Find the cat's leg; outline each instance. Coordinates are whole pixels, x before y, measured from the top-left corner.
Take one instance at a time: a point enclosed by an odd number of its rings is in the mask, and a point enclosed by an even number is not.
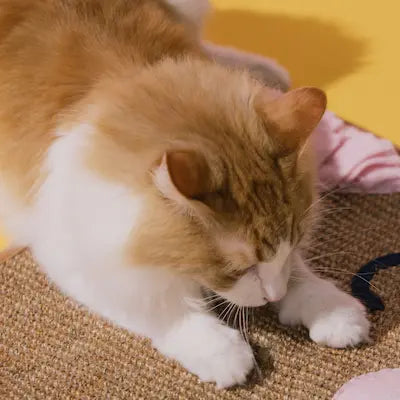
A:
[[[216,45],[211,43],[204,43],[204,47],[208,55],[218,63],[231,67],[235,67],[248,69],[253,76],[262,82],[267,86],[276,88],[282,91],[287,91],[290,87],[291,83],[289,74],[285,68],[272,59],[258,55],[223,46]]]
[[[348,346],[353,346],[369,340],[369,334],[370,324],[367,318],[364,306],[355,298],[337,288],[334,284],[315,275],[306,265],[300,255],[296,255],[296,262],[293,280],[290,285],[287,294],[279,304],[279,318],[281,323],[289,325],[304,324],[309,330],[310,338],[317,343],[336,348],[342,348]]]

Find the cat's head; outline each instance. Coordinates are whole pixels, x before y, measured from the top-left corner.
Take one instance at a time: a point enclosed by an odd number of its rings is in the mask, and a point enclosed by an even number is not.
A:
[[[213,67],[204,73],[204,66],[190,66],[197,71],[190,78],[183,66],[180,74],[173,70],[154,72],[141,78],[131,102],[135,117],[130,126],[134,137],[123,146],[131,146],[131,152],[140,151],[137,156],[142,162],[134,167],[148,169],[147,182],[141,190],[146,200],[140,218],[140,223],[133,232],[130,244],[131,260],[135,265],[165,267],[191,278],[238,305],[257,306],[282,298],[286,291],[294,253],[310,230],[312,204],[315,199],[313,169],[308,150],[307,139],[322,117],[326,106],[326,98],[323,92],[315,88],[300,88],[284,94],[262,86],[244,73],[226,71],[219,67]],[[145,82],[156,78],[158,86]],[[148,147],[147,157],[142,158]]]

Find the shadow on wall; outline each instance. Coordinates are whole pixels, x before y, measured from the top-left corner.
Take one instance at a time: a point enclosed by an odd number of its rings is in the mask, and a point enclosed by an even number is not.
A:
[[[258,14],[242,10],[216,10],[209,22],[206,31],[207,39],[219,44],[236,47],[248,51],[270,57],[275,59],[288,69],[292,78],[293,86],[310,85],[326,88],[334,82],[352,73],[358,69],[365,63],[367,48],[366,40],[349,36],[339,27],[331,23],[311,18],[294,18],[286,15],[270,14]]]

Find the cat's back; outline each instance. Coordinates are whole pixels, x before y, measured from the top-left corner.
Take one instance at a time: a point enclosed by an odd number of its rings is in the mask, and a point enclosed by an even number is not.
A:
[[[166,56],[176,56],[195,46],[196,39],[186,22],[163,0],[0,0],[0,181],[14,182],[20,192],[27,192],[37,177],[47,150],[54,139],[54,133],[62,117],[76,109],[101,76],[122,65],[134,66],[154,63]]]
[[[0,0],[0,96],[4,98],[10,95],[6,82],[12,82],[13,97],[17,97],[21,89],[25,95],[30,93],[37,97],[39,93],[48,93],[63,86],[71,91],[75,89],[82,91],[82,85],[89,85],[103,72],[120,63],[151,64],[166,56],[176,56],[195,46],[195,34],[175,10],[162,0]]]
[[[21,74],[23,70],[42,71],[41,75],[58,74],[60,79],[65,78],[66,72],[65,68],[69,66],[69,74],[74,68],[85,67],[86,77],[95,76],[97,72],[112,66],[113,62],[153,63],[166,56],[176,56],[196,46],[196,34],[189,23],[165,0],[0,0],[0,67],[6,74],[12,71],[5,69],[12,66]],[[56,69],[54,63],[63,65],[64,69]]]

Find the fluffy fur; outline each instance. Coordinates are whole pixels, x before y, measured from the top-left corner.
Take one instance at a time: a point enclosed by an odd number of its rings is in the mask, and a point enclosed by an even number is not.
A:
[[[260,306],[271,300],[279,305],[281,322],[308,326],[312,340],[335,347],[354,345],[368,338],[369,325],[362,306],[354,299],[311,273],[298,254],[311,228],[314,194],[311,154],[306,140],[325,110],[326,98],[319,89],[305,88],[283,93],[266,87],[261,79],[239,68],[228,69],[224,53],[219,64],[217,50],[211,60],[198,36],[207,1],[119,0],[63,0],[59,1],[1,0],[0,11],[0,215],[18,245],[30,245],[37,260],[62,290],[104,317],[139,334],[148,336],[162,353],[176,359],[203,380],[216,382],[220,388],[244,382],[254,363],[251,349],[236,330],[224,325],[208,310],[202,298],[202,288],[210,289],[239,306]],[[289,282],[293,269],[303,277]],[[279,77],[279,70],[275,65],[270,69]]]

